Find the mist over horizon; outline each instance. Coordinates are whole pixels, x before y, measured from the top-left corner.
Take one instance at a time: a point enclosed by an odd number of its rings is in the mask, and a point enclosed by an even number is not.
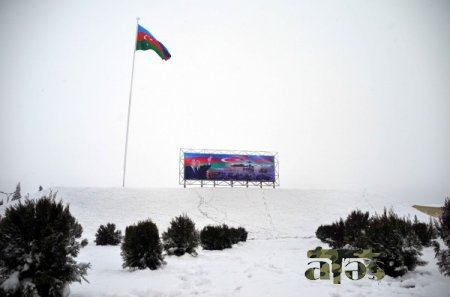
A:
[[[168,48],[173,58],[164,62],[152,51],[136,51],[128,153],[127,186],[131,188],[178,188],[179,148],[273,151],[279,153],[280,188],[339,190],[375,194],[412,203],[442,203],[450,193],[450,30],[450,1],[380,1],[365,3],[354,1],[245,1],[189,1],[112,3],[108,1],[60,1],[48,0],[32,3],[20,1],[3,1],[0,5],[0,128],[2,152],[0,156],[0,191],[12,192],[20,180],[23,194],[36,192],[39,187],[121,187],[131,69],[136,30],[136,19]]]

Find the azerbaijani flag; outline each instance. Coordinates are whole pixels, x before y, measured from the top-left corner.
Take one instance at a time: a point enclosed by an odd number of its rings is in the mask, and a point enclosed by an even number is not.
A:
[[[171,58],[171,55],[165,46],[154,37],[149,31],[142,27],[143,26],[138,25],[137,39],[136,44],[136,50],[147,50],[151,49],[155,51],[163,60],[167,60]]]

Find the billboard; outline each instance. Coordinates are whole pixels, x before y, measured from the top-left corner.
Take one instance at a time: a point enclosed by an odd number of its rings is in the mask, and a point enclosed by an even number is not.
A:
[[[184,180],[189,181],[227,181],[250,182],[266,182],[275,183],[276,179],[275,160],[275,155],[235,154],[231,153],[183,152]]]

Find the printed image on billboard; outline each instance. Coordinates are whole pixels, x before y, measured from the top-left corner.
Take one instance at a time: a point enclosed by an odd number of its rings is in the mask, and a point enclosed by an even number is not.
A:
[[[227,154],[188,153],[184,152],[184,176],[185,180],[200,180],[223,181],[238,181],[261,182],[275,182],[275,171],[274,156],[241,155]]]

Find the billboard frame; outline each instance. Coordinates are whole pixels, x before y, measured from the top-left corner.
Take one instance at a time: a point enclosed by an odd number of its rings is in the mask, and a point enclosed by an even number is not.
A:
[[[279,177],[279,165],[278,154],[277,152],[261,151],[233,150],[219,149],[198,149],[180,148],[179,159],[179,185],[183,185],[185,189],[187,185],[188,186],[195,186],[232,187],[250,187],[248,186],[257,187],[274,187],[280,186]],[[228,180],[222,181],[206,180],[186,180],[184,176],[185,167],[184,160],[184,153],[193,153],[216,154],[248,155],[265,156],[274,156],[275,176],[275,182],[257,181],[240,181]]]

